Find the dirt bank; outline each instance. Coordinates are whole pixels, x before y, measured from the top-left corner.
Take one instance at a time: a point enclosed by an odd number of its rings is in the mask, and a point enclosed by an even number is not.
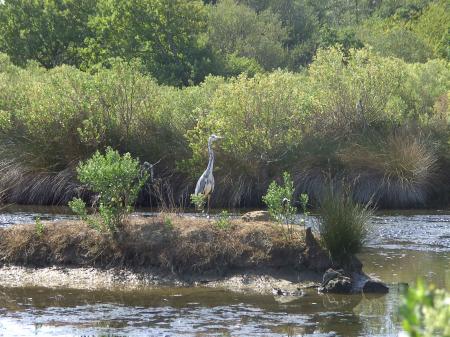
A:
[[[264,293],[281,284],[285,288],[305,280],[318,280],[321,272],[329,266],[329,260],[311,235],[298,228],[289,239],[281,226],[268,222],[244,222],[240,220],[232,220],[229,230],[220,230],[215,225],[215,220],[186,218],[173,215],[164,215],[153,218],[133,217],[124,227],[122,233],[115,239],[108,234],[95,231],[81,221],[44,222],[44,232],[39,234],[34,225],[18,225],[0,230],[0,285],[28,285],[67,286],[78,288],[159,286],[164,285],[192,285],[198,284],[224,287],[237,290],[257,290]]]

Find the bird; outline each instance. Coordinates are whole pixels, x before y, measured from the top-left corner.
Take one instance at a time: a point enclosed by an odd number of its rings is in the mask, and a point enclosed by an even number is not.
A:
[[[207,199],[207,214],[209,214],[210,200],[211,195],[214,190],[215,184],[213,174],[214,158],[214,152],[212,148],[212,143],[217,140],[224,138],[213,134],[208,138],[208,148],[209,158],[208,165],[206,169],[200,177],[197,182],[195,189],[195,195],[203,194]]]

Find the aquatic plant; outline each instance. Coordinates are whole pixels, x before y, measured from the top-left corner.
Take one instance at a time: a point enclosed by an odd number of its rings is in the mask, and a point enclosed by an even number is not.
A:
[[[424,281],[419,279],[415,286],[409,287],[403,297],[403,303],[400,308],[400,312],[403,319],[402,325],[405,332],[400,335],[407,337],[433,337],[435,336],[450,337],[450,293],[442,289],[436,289],[433,285],[427,286]]]
[[[80,163],[77,169],[78,177],[81,183],[86,184],[87,188],[93,192],[98,193],[98,211],[102,222],[97,227],[108,230],[113,233],[119,230],[127,216],[131,211],[140,190],[148,178],[147,172],[141,172],[139,161],[132,158],[129,152],[121,156],[118,152],[108,147],[104,155],[97,151],[89,160]],[[84,204],[78,199],[74,199],[71,204],[72,210],[85,219],[94,219],[87,215]],[[95,223],[95,220],[89,220],[90,224]]]
[[[353,201],[349,192],[341,190],[336,192],[332,187],[323,196],[320,201],[319,213],[318,216],[317,229],[320,235],[321,244],[327,249],[333,261],[338,264],[344,265],[350,262],[352,257],[359,252],[365,243],[368,235],[368,228],[373,212],[368,204],[364,205],[358,204]]]

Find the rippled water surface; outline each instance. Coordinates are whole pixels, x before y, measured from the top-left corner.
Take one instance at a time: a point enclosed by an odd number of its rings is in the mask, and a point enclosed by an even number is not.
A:
[[[383,296],[353,296],[321,295],[311,289],[303,297],[295,298],[240,294],[222,290],[203,288],[166,288],[131,291],[91,291],[67,289],[29,288],[0,288],[0,336],[255,336],[337,336],[350,337],[397,336],[399,331],[399,319],[397,313],[400,293],[405,283],[413,282],[420,276],[450,290],[450,215],[444,211],[431,214],[377,215],[374,220],[372,236],[368,247],[360,256],[366,272],[380,278],[391,285],[390,293]],[[39,213],[22,209],[0,214],[0,226],[7,226],[18,223],[32,222],[38,216],[42,219],[67,218],[71,215],[61,215],[61,210],[40,209]]]

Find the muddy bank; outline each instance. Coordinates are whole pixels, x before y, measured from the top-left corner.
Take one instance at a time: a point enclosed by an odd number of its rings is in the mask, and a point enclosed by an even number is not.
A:
[[[124,290],[132,290],[142,288],[171,287],[186,287],[195,286],[220,288],[238,292],[265,294],[272,294],[275,288],[290,292],[297,292],[301,287],[318,286],[321,275],[315,272],[296,273],[273,270],[254,270],[231,274],[227,276],[212,276],[204,277],[197,275],[190,275],[184,278],[171,273],[167,273],[159,269],[131,270],[120,268],[103,269],[78,267],[50,267],[38,268],[18,266],[2,266],[0,270],[0,287],[39,287],[80,289],[91,290],[95,289]]]
[[[194,286],[199,285],[224,288],[236,291],[252,291],[260,293],[280,292],[288,294],[298,292],[300,287],[313,284],[317,287],[322,284],[323,292],[344,292],[351,293],[364,291],[365,283],[370,280],[362,271],[362,264],[355,258],[350,268],[340,274],[329,268],[333,266],[327,254],[320,246],[310,229],[303,230],[299,227],[289,234],[281,225],[265,221],[247,221],[236,219],[229,223],[226,229],[220,229],[213,220],[183,217],[171,215],[163,215],[153,218],[134,217],[129,220],[118,234],[113,236],[107,233],[100,233],[81,221],[64,221],[44,223],[43,229],[31,224],[0,228],[0,286],[34,286],[63,287],[87,289],[94,288],[131,288],[161,286]],[[325,281],[325,275],[335,275],[337,279]]]
[[[239,219],[232,220],[228,230],[217,229],[215,220],[193,219],[171,215],[165,215],[152,218],[132,218],[124,227],[122,233],[115,238],[108,234],[95,231],[81,221],[44,222],[44,230],[40,234],[33,224],[21,225],[0,229],[0,284],[15,286],[34,286],[43,285],[55,287],[89,288],[132,287],[172,285],[200,285],[220,287],[236,290],[255,290],[262,293],[269,292],[275,287],[291,288],[296,283],[309,280],[318,281],[322,272],[331,264],[328,258],[310,233],[305,239],[305,231],[298,229],[287,239],[285,229],[274,223],[261,221],[245,222]]]

